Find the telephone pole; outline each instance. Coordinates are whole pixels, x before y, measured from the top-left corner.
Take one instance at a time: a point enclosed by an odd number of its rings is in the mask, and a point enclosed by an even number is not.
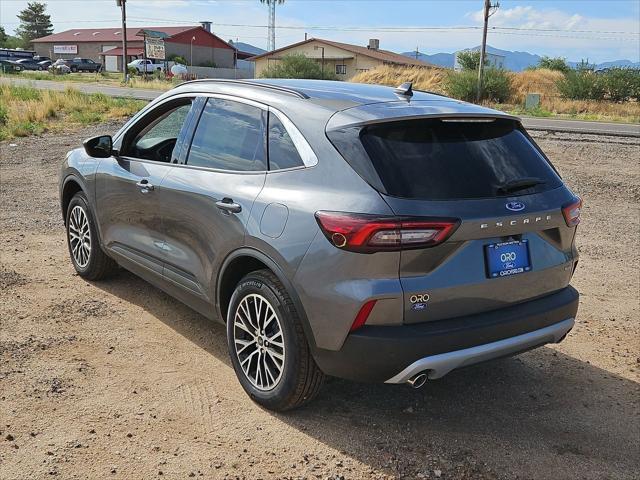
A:
[[[122,50],[123,48],[122,56],[123,82],[126,83],[128,74],[127,69],[127,42],[126,19],[126,5],[125,7],[126,0],[116,0],[117,6],[121,7],[122,17]]]
[[[484,18],[483,35],[478,72],[477,91],[476,100],[478,104],[481,100],[482,92],[485,59],[486,55],[487,34],[489,17],[492,16],[499,7],[499,2],[496,2],[493,6],[489,0],[484,0]]]

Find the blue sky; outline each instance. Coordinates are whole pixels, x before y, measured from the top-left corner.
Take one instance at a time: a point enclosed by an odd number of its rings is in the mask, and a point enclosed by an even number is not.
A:
[[[283,46],[303,39],[305,31],[312,36],[365,45],[368,38],[380,38],[381,48],[396,51],[420,50],[425,53],[449,52],[480,44],[481,33],[480,29],[455,29],[451,27],[480,27],[483,0],[349,0],[288,0],[277,8],[277,46]],[[618,59],[640,60],[640,0],[502,0],[500,8],[490,20],[490,25],[501,29],[489,31],[489,44],[498,48],[565,57],[575,61],[586,58],[594,62]],[[266,44],[267,7],[260,4],[258,0],[128,0],[129,26],[148,26],[193,24],[200,20],[212,20],[214,32],[226,39],[236,39],[264,48]],[[49,0],[47,5],[57,32],[71,28],[119,26],[119,13],[114,0]],[[0,22],[10,33],[17,25],[16,14],[27,5],[25,0],[0,0]],[[418,30],[414,27],[449,27],[442,30]],[[402,31],[390,31],[388,27],[411,29]]]

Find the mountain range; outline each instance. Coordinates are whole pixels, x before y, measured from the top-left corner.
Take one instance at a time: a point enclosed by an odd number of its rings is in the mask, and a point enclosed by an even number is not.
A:
[[[498,49],[487,45],[487,52],[504,56],[505,60],[504,65],[506,69],[514,71],[522,71],[528,67],[537,65],[539,61],[542,57],[538,55],[527,52],[511,51]],[[444,53],[428,54],[418,53],[417,59],[433,64],[450,68],[454,66],[455,53]],[[640,68],[640,62],[633,62],[629,60],[617,60],[598,64],[594,67],[598,69],[616,67],[625,67]],[[412,58],[416,58],[416,52],[403,52],[402,54]],[[574,67],[580,62],[567,62],[570,66]],[[473,50],[480,50],[479,46],[470,49]]]

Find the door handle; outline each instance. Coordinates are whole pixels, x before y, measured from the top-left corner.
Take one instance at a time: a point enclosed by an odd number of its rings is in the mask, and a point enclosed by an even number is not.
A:
[[[146,193],[150,191],[154,190],[154,185],[150,184],[147,179],[140,180],[142,181],[136,183],[136,185],[140,190],[142,193]]]
[[[217,201],[216,204],[217,207],[224,212],[229,213],[239,213],[243,210],[240,204],[236,203],[230,198],[225,197],[221,201]]]

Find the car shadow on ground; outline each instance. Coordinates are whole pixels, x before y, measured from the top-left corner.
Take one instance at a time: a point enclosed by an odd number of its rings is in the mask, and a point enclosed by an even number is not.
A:
[[[583,362],[547,346],[517,357],[498,360],[454,372],[417,390],[402,385],[366,384],[330,379],[314,402],[293,412],[272,414],[275,418],[372,467],[392,473],[422,471],[424,459],[436,456],[446,465],[501,472],[510,478],[633,478],[640,469],[639,384]],[[101,289],[126,301],[140,306],[168,326],[231,368],[227,351],[224,327],[205,318],[132,274],[122,271],[112,280],[95,284]]]

